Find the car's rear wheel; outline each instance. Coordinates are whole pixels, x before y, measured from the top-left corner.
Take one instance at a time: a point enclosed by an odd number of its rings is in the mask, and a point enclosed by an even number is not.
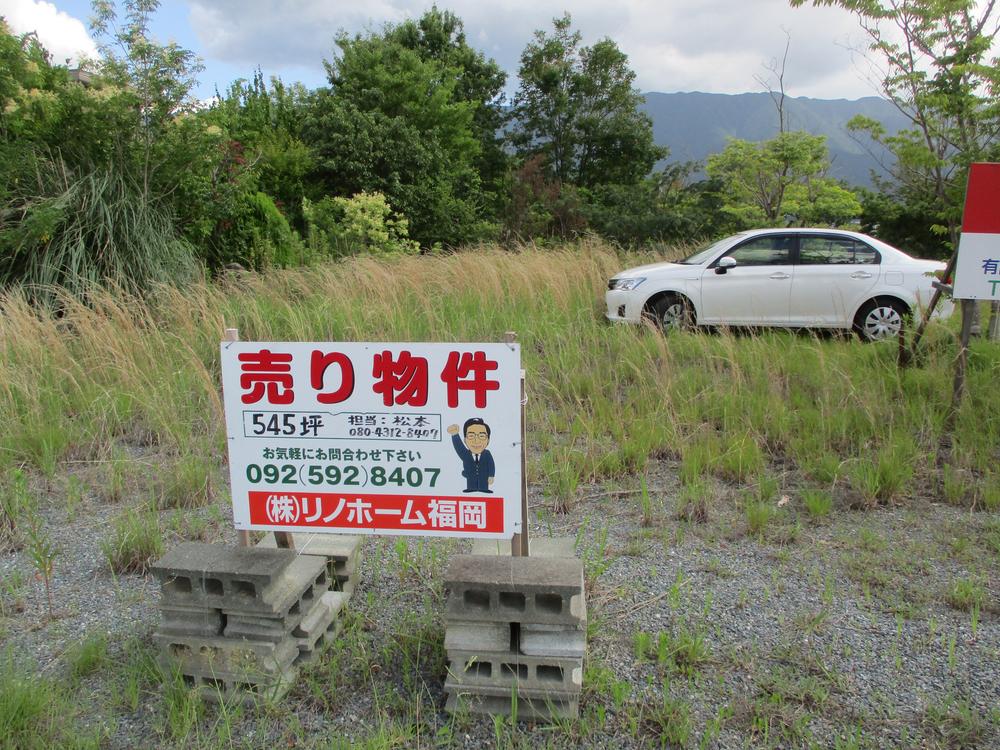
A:
[[[695,318],[693,307],[688,299],[678,294],[670,294],[660,298],[650,307],[651,317],[659,329],[665,333],[675,330],[690,330],[694,328]]]
[[[899,335],[909,311],[905,305],[897,300],[876,298],[866,303],[860,309],[855,317],[854,328],[858,335],[862,340],[870,342],[894,339]]]

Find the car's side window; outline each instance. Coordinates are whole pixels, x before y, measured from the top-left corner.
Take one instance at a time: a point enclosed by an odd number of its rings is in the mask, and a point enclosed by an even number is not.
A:
[[[868,265],[880,263],[880,255],[875,249],[860,241],[849,237],[826,236],[820,235],[803,235],[799,241],[799,265]]]
[[[791,263],[791,254],[794,238],[788,235],[768,235],[749,240],[726,254],[726,257],[731,257],[736,260],[738,266],[785,265]]]

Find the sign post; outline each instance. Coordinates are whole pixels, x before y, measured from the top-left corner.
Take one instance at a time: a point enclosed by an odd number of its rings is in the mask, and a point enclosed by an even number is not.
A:
[[[240,531],[309,532],[467,537],[510,539],[523,532],[523,434],[520,350],[516,343],[448,344],[444,343],[244,342],[230,340],[221,344],[222,375],[235,527]]]
[[[978,300],[1000,300],[1000,163],[975,163],[970,165],[963,218],[962,231],[954,259],[955,275],[953,289],[953,299],[961,300],[962,320],[959,352],[956,363],[952,398],[944,420],[937,461],[940,465],[951,459],[951,435],[964,391],[974,308]]]

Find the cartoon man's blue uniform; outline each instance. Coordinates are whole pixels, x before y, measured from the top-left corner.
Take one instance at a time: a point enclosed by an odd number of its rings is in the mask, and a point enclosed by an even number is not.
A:
[[[495,463],[490,451],[485,449],[475,453],[466,446],[458,434],[452,434],[453,447],[463,463],[462,476],[466,478],[467,487],[464,492],[469,493],[473,492],[492,493],[489,482],[495,477]],[[467,422],[465,431],[467,435],[469,426]],[[481,420],[475,421],[482,424]]]

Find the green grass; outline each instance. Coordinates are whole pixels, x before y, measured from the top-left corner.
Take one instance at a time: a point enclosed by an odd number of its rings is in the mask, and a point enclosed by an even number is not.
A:
[[[15,660],[9,651],[0,657],[0,747],[4,750],[47,750],[51,748],[96,748],[100,746],[99,738],[82,731],[77,726],[78,705],[74,699],[56,679],[37,674],[35,670]]]
[[[22,462],[50,476],[63,460],[86,458],[109,462],[106,496],[119,502],[143,470],[131,468],[121,445],[145,445],[164,455],[172,465],[160,488],[163,505],[182,506],[205,503],[224,448],[218,388],[218,344],[225,326],[237,327],[244,340],[498,340],[506,329],[518,331],[529,387],[528,428],[530,444],[541,450],[532,463],[556,509],[572,505],[580,485],[641,471],[651,456],[678,457],[683,485],[712,476],[739,484],[751,483],[776,461],[789,462],[823,485],[845,474],[868,506],[907,498],[916,475],[933,469],[919,457],[932,453],[949,394],[935,385],[950,379],[955,347],[946,331],[932,325],[922,367],[899,372],[892,347],[778,332],[752,336],[680,334],[665,338],[640,328],[606,326],[599,317],[606,280],[619,268],[653,256],[624,258],[597,242],[571,248],[513,253],[490,249],[444,256],[379,260],[359,258],[333,265],[244,277],[238,285],[218,286],[196,283],[179,290],[162,288],[144,300],[95,293],[87,306],[66,298],[59,320],[36,312],[15,292],[0,300],[0,416],[8,429],[0,438],[0,461]],[[977,473],[991,468],[990,447],[1000,441],[1000,416],[988,406],[993,371],[1000,363],[996,347],[976,345],[977,367],[970,370],[967,395],[956,426],[956,457]],[[976,478],[967,489],[995,505],[996,490],[981,492]],[[478,284],[464,283],[475,267]]]
[[[144,573],[153,561],[164,553],[164,540],[156,513],[147,509],[128,508],[113,522],[110,534],[101,544],[101,549],[111,569],[117,573]]]

